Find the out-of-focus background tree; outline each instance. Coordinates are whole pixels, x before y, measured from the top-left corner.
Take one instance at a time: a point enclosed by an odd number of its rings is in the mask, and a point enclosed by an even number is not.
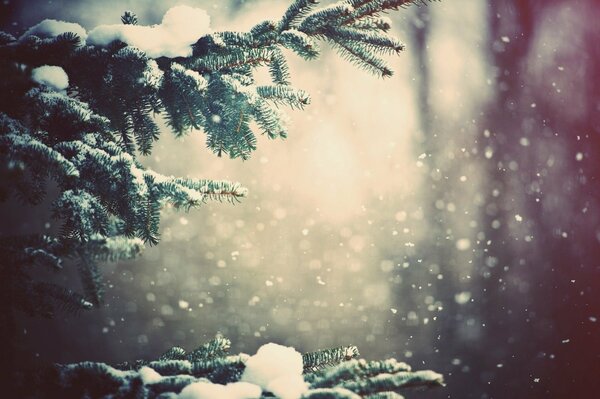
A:
[[[190,349],[219,332],[232,339],[235,351],[254,352],[262,343],[274,341],[305,351],[355,343],[367,359],[392,356],[445,373],[449,387],[421,395],[429,398],[593,397],[600,385],[600,191],[600,5],[596,0],[449,0],[391,14],[394,33],[408,43],[407,52],[391,60],[396,74],[391,79],[379,80],[338,59],[329,48],[312,64],[293,57],[292,82],[312,94],[313,102],[305,111],[291,113],[290,136],[285,143],[262,140],[250,161],[219,159],[205,149],[202,133],[194,132],[181,141],[163,133],[154,153],[144,161],[160,173],[237,180],[249,187],[251,196],[235,207],[219,203],[185,214],[165,211],[160,245],[146,251],[138,261],[105,266],[106,298],[103,308],[76,317],[63,315],[53,321],[27,319],[19,345],[30,354],[24,363],[40,360],[62,362],[89,360],[112,362],[153,357],[175,344]],[[142,24],[158,23],[166,10],[177,3],[205,8],[211,15],[214,30],[243,30],[266,18],[277,18],[288,4],[286,0],[175,1],[9,0],[0,4],[1,29],[18,34],[46,17],[78,22],[88,29],[102,23],[117,23],[124,10],[134,11]],[[56,228],[43,207],[34,210],[23,224],[24,209],[12,202],[2,205],[2,233]],[[76,284],[75,274],[64,277],[64,284]]]

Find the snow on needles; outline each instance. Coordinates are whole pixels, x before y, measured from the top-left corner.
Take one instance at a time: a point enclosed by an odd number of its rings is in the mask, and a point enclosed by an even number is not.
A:
[[[255,355],[248,358],[245,369],[240,382],[231,383],[226,385],[215,384],[208,381],[204,381],[193,383],[185,387],[177,397],[179,399],[260,399],[263,389],[272,393],[279,399],[299,399],[308,389],[308,385],[303,379],[302,373],[303,369],[302,355],[293,348],[282,346],[274,343],[270,343],[260,347]]]
[[[84,28],[80,24],[50,19],[46,19],[35,25],[30,28],[21,36],[19,40],[22,40],[27,37],[33,35],[43,38],[55,37],[63,33],[72,32],[78,35],[82,42],[86,42],[87,34]]]
[[[139,370],[139,374],[144,384],[153,384],[159,382],[162,378],[162,376],[152,368],[145,366],[144,366]]]
[[[280,399],[299,399],[308,389],[308,385],[303,379],[302,375],[286,375],[270,382],[267,386],[267,390],[271,392]]]
[[[241,380],[261,386],[262,388],[271,392],[281,399],[297,399],[309,388],[302,378],[303,366],[302,355],[293,348],[272,343],[268,343],[260,347],[255,355],[249,358],[246,363],[246,367],[242,376]]]
[[[99,45],[106,45],[116,40],[120,40],[145,52],[150,58],[167,57],[187,57],[192,55],[192,45],[201,37],[211,32],[210,27],[210,16],[202,9],[182,5],[173,7],[166,12],[162,20],[161,24],[152,26],[128,25],[121,24],[107,25],[100,25],[89,32],[88,39],[88,44]]]
[[[32,70],[32,79],[36,82],[47,86],[58,91],[64,90],[68,87],[69,83],[68,77],[65,71],[60,66],[55,66],[43,65]]]
[[[88,44],[104,46],[114,41],[119,40],[131,46],[136,47],[146,53],[150,58],[167,57],[187,57],[192,55],[192,45],[200,38],[205,35],[211,33],[210,24],[210,17],[204,9],[181,5],[173,7],[167,11],[163,17],[161,24],[150,26],[117,24],[109,25],[101,25],[93,29],[88,33],[80,24],[50,19],[46,19],[28,29],[20,38],[20,40],[33,35],[43,38],[55,37],[66,32],[73,32],[79,36],[83,44]]]
[[[253,384],[245,382],[241,382],[231,383],[226,385],[214,384],[210,382],[198,382],[187,385],[177,397],[177,399],[259,399],[262,393],[261,388]]]

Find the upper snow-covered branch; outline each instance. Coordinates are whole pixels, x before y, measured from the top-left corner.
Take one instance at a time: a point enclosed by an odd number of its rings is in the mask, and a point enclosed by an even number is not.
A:
[[[399,53],[405,46],[389,34],[390,22],[380,14],[408,5],[414,1],[402,0],[343,0],[320,8],[317,0],[294,0],[279,21],[263,21],[247,32],[211,32],[209,15],[204,10],[183,6],[172,7],[164,16],[160,24],[152,26],[137,25],[137,18],[129,12],[123,19],[124,24],[99,26],[87,33],[78,25],[47,20],[30,29],[16,42],[0,44],[0,55],[6,53],[32,68],[32,81],[61,89],[67,88],[67,75],[71,93],[76,93],[98,113],[109,119],[113,129],[119,132],[123,148],[131,154],[136,150],[148,155],[159,133],[153,114],[164,113],[169,124],[179,136],[197,128],[207,133],[207,144],[216,154],[247,159],[256,146],[255,134],[249,126],[254,120],[269,137],[287,137],[287,131],[279,111],[269,106],[269,102],[292,106],[309,104],[309,96],[303,93],[301,102],[281,90],[271,90],[267,103],[260,100],[261,92],[255,89],[254,70],[261,66],[268,66],[274,84],[289,86],[291,78],[281,47],[290,49],[305,59],[315,58],[319,53],[318,40],[326,40],[345,58],[368,71],[382,77],[390,76],[393,72],[378,55]],[[80,40],[65,36],[69,27]],[[39,63],[50,57],[52,67]],[[59,67],[67,73],[58,79]],[[46,78],[52,68],[54,78]]]
[[[178,57],[188,57],[192,55],[192,45],[201,37],[211,32],[210,25],[210,18],[204,10],[183,5],[172,7],[164,16],[160,25],[144,26],[133,24],[100,25],[89,32],[87,43],[94,45],[105,46],[117,40],[126,43],[143,51],[151,58],[167,57],[171,58]]]
[[[60,194],[53,204],[54,216],[63,221],[63,228],[58,238],[66,250],[59,256],[34,246],[22,253],[38,261],[53,262],[53,258],[70,255],[78,259],[86,295],[84,302],[74,295],[72,303],[100,303],[99,273],[95,265],[98,260],[119,259],[137,254],[144,243],[155,244],[159,241],[160,208],[166,203],[186,210],[210,200],[235,202],[246,195],[246,189],[233,182],[168,177],[144,168],[137,159],[137,153],[148,155],[161,132],[155,117],[159,113],[178,136],[194,130],[204,130],[207,147],[217,154],[247,159],[257,147],[257,131],[270,138],[287,137],[285,118],[278,106],[302,108],[311,102],[308,93],[290,86],[291,76],[283,50],[287,48],[308,61],[319,55],[318,41],[327,41],[346,59],[379,76],[390,76],[392,72],[378,55],[399,53],[404,45],[388,34],[390,22],[380,14],[412,3],[406,0],[344,0],[319,8],[317,0],[294,0],[279,21],[262,21],[247,32],[212,32],[208,15],[204,10],[183,6],[174,7],[165,14],[160,24],[153,26],[138,25],[134,14],[126,12],[120,25],[102,25],[88,32],[77,24],[47,19],[27,30],[18,39],[0,31],[0,166],[4,175],[0,187],[0,199],[12,193],[33,204],[43,200],[46,178],[55,180]],[[53,298],[67,298],[70,293],[39,285],[28,285],[39,300],[46,293]],[[272,84],[258,85],[254,76],[257,67],[268,67]],[[17,284],[27,285],[27,277],[19,273]]]

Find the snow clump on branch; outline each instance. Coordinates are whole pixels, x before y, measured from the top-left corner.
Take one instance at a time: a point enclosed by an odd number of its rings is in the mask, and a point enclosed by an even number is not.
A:
[[[302,375],[303,369],[302,355],[293,348],[271,343],[260,347],[255,355],[248,358],[245,369],[240,382],[231,383],[226,385],[217,384],[206,381],[201,381],[190,384],[182,390],[177,399],[255,399],[260,398],[263,390],[271,392],[279,399],[299,399],[308,389],[308,385],[304,380]]]
[[[293,348],[280,345],[273,343],[269,343],[260,347],[255,355],[250,357],[246,363],[246,368],[242,376],[241,380],[256,384],[260,386],[264,389],[271,392],[281,399],[298,399],[304,392],[308,390],[308,386],[302,377],[303,367],[302,355]]]
[[[231,383],[226,385],[216,384],[206,381],[205,381],[188,384],[180,393],[176,399],[259,399],[262,393],[261,388],[253,384],[245,382],[239,382]]]
[[[69,83],[68,76],[62,67],[56,66],[43,65],[32,70],[32,80],[40,84],[48,86],[50,88],[60,91],[64,90],[68,87]]]
[[[119,40],[131,46],[136,47],[146,53],[150,58],[169,57],[188,57],[192,55],[192,45],[200,38],[205,35],[211,33],[210,24],[210,17],[205,10],[182,5],[173,7],[166,12],[160,25],[149,26],[116,24],[108,25],[100,25],[89,32],[88,44],[104,46],[114,41]]]
[[[84,44],[87,37],[86,31],[80,24],[50,19],[46,19],[28,29],[18,40],[22,40],[33,35],[42,38],[49,38],[58,36],[64,33],[71,32],[77,34]]]

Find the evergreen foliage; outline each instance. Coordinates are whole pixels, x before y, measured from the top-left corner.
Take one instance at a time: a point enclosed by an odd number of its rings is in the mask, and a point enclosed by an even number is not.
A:
[[[239,381],[244,371],[249,356],[242,354],[236,356],[228,355],[229,340],[218,337],[188,354],[182,348],[174,347],[155,361],[137,361],[132,364],[126,363],[114,367],[103,363],[85,362],[67,365],[56,365],[42,371],[34,377],[22,375],[20,381],[34,381],[37,383],[20,386],[22,397],[50,398],[59,397],[174,398],[188,385],[202,381],[223,385]],[[302,395],[302,399],[403,399],[400,393],[412,388],[430,388],[444,385],[442,376],[432,371],[411,371],[410,365],[391,359],[370,362],[360,358],[356,346],[319,351],[304,355],[304,379],[308,384],[309,390]],[[328,359],[327,365],[314,370],[313,358]],[[153,378],[147,378],[148,367],[160,375]],[[261,398],[274,398],[270,392],[264,390]]]
[[[283,48],[309,61],[319,55],[319,41],[329,42],[344,58],[378,76],[387,77],[393,73],[379,56],[401,52],[405,46],[387,33],[391,25],[381,14],[411,4],[411,0],[345,0],[320,8],[316,0],[294,0],[279,21],[262,21],[247,32],[216,32],[198,38],[189,57],[152,57],[118,39],[106,45],[92,45],[72,31],[54,35],[31,33],[18,38],[0,31],[0,194],[0,201],[14,196],[27,206],[44,203],[48,180],[52,181],[51,215],[63,225],[57,234],[0,237],[0,310],[4,330],[13,328],[12,312],[18,310],[33,316],[52,316],[58,309],[75,312],[102,304],[101,262],[134,258],[145,246],[159,243],[160,210],[167,206],[187,211],[209,201],[237,202],[246,195],[246,188],[234,182],[164,176],[143,166],[140,155],[149,155],[161,132],[155,116],[160,115],[177,137],[198,130],[206,135],[206,146],[218,156],[247,159],[256,148],[258,132],[272,139],[288,136],[279,106],[302,108],[310,103],[309,94],[290,85],[291,78]],[[115,367],[91,362],[53,367],[27,386],[29,397],[171,397],[188,384],[204,379],[217,383],[239,381],[247,356],[226,356],[230,342],[220,337],[189,353],[176,346],[153,362],[140,361]],[[412,372],[404,363],[356,361],[356,347],[343,347],[304,355],[305,379],[312,389],[305,398],[391,398],[398,389],[411,386],[441,385],[441,376],[431,372]],[[65,261],[76,263],[81,277],[83,294],[34,278],[40,268],[60,271]],[[48,65],[68,78],[68,85],[35,79],[33,72]],[[163,375],[158,382],[145,383],[138,371],[144,365]],[[272,84],[258,85],[254,75],[257,67],[268,67]],[[138,25],[137,16],[127,11],[122,18],[123,25]]]
[[[269,138],[285,138],[288,134],[278,106],[302,108],[311,102],[308,93],[291,86],[289,70],[282,48],[287,48],[308,61],[319,55],[318,41],[328,41],[345,58],[379,76],[390,76],[392,72],[378,55],[400,52],[404,46],[387,33],[391,24],[380,14],[413,3],[406,0],[345,0],[320,8],[316,0],[295,0],[279,21],[262,21],[247,32],[218,32],[205,35],[195,43],[191,57],[150,58],[142,51],[117,40],[105,46],[86,44],[76,33],[68,32],[54,36],[29,34],[18,39],[7,33],[0,33],[0,92],[0,151],[1,167],[0,200],[13,195],[26,204],[35,205],[44,201],[47,178],[53,180],[60,194],[52,203],[52,215],[63,224],[59,235],[28,238],[2,237],[0,243],[3,253],[0,266],[3,278],[2,301],[33,315],[50,315],[56,310],[52,303],[64,300],[66,309],[88,308],[101,302],[101,275],[97,262],[130,258],[137,255],[145,244],[154,245],[159,241],[160,210],[166,205],[188,210],[210,200],[236,202],[247,194],[239,183],[163,176],[140,164],[139,155],[148,155],[160,133],[155,115],[161,115],[176,135],[181,136],[199,129],[205,133],[207,146],[218,155],[246,159],[257,146],[256,132],[251,128],[252,121]],[[71,259],[78,263],[85,296],[47,284],[36,284],[31,277],[34,266],[55,262],[58,269],[63,259]],[[68,89],[61,90],[36,82],[31,76],[34,69],[46,65],[61,67],[68,77]],[[270,85],[258,85],[253,75],[258,66],[267,66],[272,80]],[[121,19],[124,24],[137,25],[137,16],[127,11]]]
[[[359,355],[358,348],[355,346],[344,346],[315,352],[310,352],[303,355],[304,372],[312,372],[320,370],[329,366],[335,365],[348,360],[355,358]]]

